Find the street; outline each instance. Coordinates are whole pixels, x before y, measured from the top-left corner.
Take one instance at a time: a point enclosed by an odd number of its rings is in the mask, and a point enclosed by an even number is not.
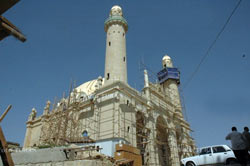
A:
[[[242,166],[239,164],[232,164],[229,166]],[[213,165],[216,166],[226,166],[223,164],[215,164],[217,165]],[[250,164],[249,164],[246,166],[250,166]]]

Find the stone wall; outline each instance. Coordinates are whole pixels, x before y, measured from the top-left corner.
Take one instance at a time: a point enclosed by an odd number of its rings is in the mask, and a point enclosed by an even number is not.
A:
[[[36,149],[32,149],[11,153],[15,166],[84,166],[112,166],[112,165],[111,161],[107,160],[102,161],[100,160],[95,159],[91,160],[86,159],[82,160],[69,160],[64,152],[64,148],[62,147],[63,148],[58,148]],[[1,161],[0,166],[3,166]]]

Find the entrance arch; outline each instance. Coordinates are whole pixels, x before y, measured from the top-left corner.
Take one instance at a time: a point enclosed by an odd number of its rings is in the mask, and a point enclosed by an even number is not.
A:
[[[168,126],[165,120],[162,116],[160,116],[157,118],[156,125],[156,131],[157,129],[156,136],[156,140],[158,152],[159,165],[162,166],[169,166],[171,164],[170,161],[170,155],[169,138],[168,140],[169,136]]]

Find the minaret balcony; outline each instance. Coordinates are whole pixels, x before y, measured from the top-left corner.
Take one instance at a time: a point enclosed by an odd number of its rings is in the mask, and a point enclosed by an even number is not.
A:
[[[119,24],[123,26],[125,30],[126,33],[128,29],[128,24],[126,20],[121,16],[117,15],[113,15],[106,19],[105,24],[105,32],[107,32],[109,26],[113,24]]]

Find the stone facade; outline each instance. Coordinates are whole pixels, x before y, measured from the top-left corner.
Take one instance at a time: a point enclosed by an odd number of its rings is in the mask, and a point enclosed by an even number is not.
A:
[[[37,146],[50,145],[66,145],[75,142],[80,142],[83,138],[82,133],[87,131],[88,137],[92,140],[96,141],[106,139],[116,139],[125,140],[125,142],[141,150],[143,165],[152,166],[175,166],[180,165],[180,159],[194,154],[195,146],[194,141],[190,135],[191,130],[189,125],[183,117],[181,102],[178,87],[178,81],[173,79],[169,79],[162,83],[153,83],[149,82],[146,69],[144,72],[145,83],[142,92],[138,91],[127,84],[127,73],[126,64],[123,60],[126,55],[125,39],[120,39],[123,35],[119,36],[115,35],[109,37],[110,28],[115,31],[120,29],[120,33],[127,32],[127,23],[123,19],[122,12],[120,7],[113,7],[110,16],[118,13],[119,18],[115,19],[105,23],[105,29],[107,33],[107,46],[106,53],[105,78],[101,78],[88,82],[73,89],[68,98],[62,98],[51,110],[49,101],[47,102],[42,116],[36,118],[36,112],[34,108],[27,122],[27,128],[24,145],[25,148]],[[163,68],[168,67],[174,67],[171,60],[167,55],[163,59]],[[114,52],[120,55],[116,63],[106,59],[112,58]],[[109,40],[116,41],[115,49],[109,48]],[[107,78],[107,73],[111,73],[108,81]],[[119,47],[123,50],[119,52]],[[115,79],[119,77],[123,79]]]

